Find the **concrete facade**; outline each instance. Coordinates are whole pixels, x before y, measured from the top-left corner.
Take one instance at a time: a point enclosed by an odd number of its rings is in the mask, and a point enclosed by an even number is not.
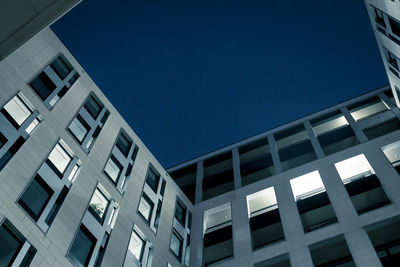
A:
[[[98,183],[102,185],[109,194],[111,199],[119,205],[119,212],[109,240],[101,266],[123,266],[132,230],[135,225],[154,248],[153,266],[167,266],[167,262],[174,266],[181,266],[179,260],[169,251],[171,234],[173,227],[175,203],[177,198],[192,212],[193,207],[191,203],[133,131],[52,31],[48,28],[38,34],[0,63],[0,106],[2,107],[18,93],[22,92],[40,115],[42,120],[27,140],[0,172],[0,179],[2,183],[0,190],[0,223],[7,219],[22,234],[37,251],[30,266],[74,266],[67,256],[80,224],[92,220],[88,212],[88,204]],[[80,160],[81,164],[79,171],[53,223],[46,233],[17,202],[60,138],[68,145],[74,157]],[[50,110],[28,84],[56,58],[61,52],[81,76],[55,106]],[[90,93],[95,93],[100,100],[110,112],[110,114],[90,152],[86,152],[67,130],[68,126],[81,108]],[[137,147],[138,151],[129,180],[123,194],[107,177],[103,171],[106,162],[109,157],[121,128],[125,131]],[[137,211],[148,169],[150,164],[166,182],[166,185],[158,228],[156,232],[151,229],[146,221],[141,218]]]

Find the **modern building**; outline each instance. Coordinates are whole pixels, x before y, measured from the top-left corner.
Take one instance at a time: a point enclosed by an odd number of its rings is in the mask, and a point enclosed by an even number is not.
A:
[[[0,262],[0,266],[149,266],[188,266],[191,238],[191,220],[193,205],[150,152],[52,31],[48,27],[31,39],[0,63]]]
[[[76,5],[83,0],[2,0],[0,3],[0,62],[36,34],[51,24]]]
[[[0,63],[0,266],[136,266],[149,267],[252,266],[256,267],[299,266],[395,266],[400,260],[400,111],[390,85],[377,89],[345,102],[165,170],[151,153],[53,32],[46,27]],[[384,18],[386,28],[394,34],[387,12]],[[375,12],[377,6],[368,3],[369,12]]]
[[[400,62],[400,2],[397,0],[364,0],[372,26],[384,64],[392,90],[396,100],[397,105],[400,106],[399,98],[400,92],[400,68],[399,70]]]

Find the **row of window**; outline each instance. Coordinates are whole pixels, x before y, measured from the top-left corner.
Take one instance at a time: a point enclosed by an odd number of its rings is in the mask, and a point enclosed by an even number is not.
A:
[[[282,171],[288,170],[318,159],[319,157],[331,155],[365,141],[370,140],[400,129],[400,122],[392,109],[396,109],[391,91],[387,91],[364,100],[305,122],[238,147],[238,151],[241,182],[242,186],[270,177]],[[234,164],[232,151],[227,151],[203,161],[202,193],[201,200],[205,200],[219,195],[234,189]],[[171,176],[192,201],[194,201],[197,175],[197,165],[193,164],[171,172]]]
[[[335,167],[352,202],[357,213],[361,214],[381,207],[391,203],[372,167],[364,155],[359,155],[336,163]],[[314,171],[290,180],[290,185],[304,231],[306,233],[325,227],[338,221],[324,184],[318,171]],[[280,217],[279,207],[273,186],[246,196],[252,246],[254,250],[285,239],[282,223]],[[221,206],[205,211],[204,216],[204,222],[203,259],[206,266],[233,256],[232,223],[231,206],[229,202]],[[399,149],[400,145],[395,146]]]
[[[18,205],[35,221],[39,228],[46,232],[54,220],[78,173],[81,163],[64,141],[59,140],[39,169],[17,201]],[[99,183],[93,195],[68,253],[68,258],[77,266],[100,265],[119,211],[119,206],[101,184]],[[0,124],[0,171],[22,145],[42,119],[23,94],[19,93],[5,105],[1,111],[0,120],[8,122]],[[46,107],[51,110],[55,105],[80,76],[64,56],[60,55],[57,59],[42,71],[30,84],[32,88],[42,100]],[[97,96],[91,93],[67,129],[85,152],[89,153],[95,142],[110,113]],[[120,193],[124,194],[138,152],[138,148],[126,132],[121,129],[104,168],[103,172]],[[152,166],[148,170],[142,194],[137,212],[149,225],[152,230],[156,233],[159,223],[166,182]],[[146,245],[141,244],[142,249],[133,253],[135,259],[132,263],[142,266],[151,266],[153,247],[136,225],[130,243],[142,240]],[[172,233],[171,244],[171,252],[179,258],[182,263],[188,265],[189,249],[186,250],[184,258],[182,245],[177,244],[174,240],[177,235]],[[186,246],[190,246],[190,233],[184,238]],[[177,207],[185,208],[183,204]],[[131,264],[128,259],[127,265]]]
[[[397,266],[400,258],[400,217],[395,217],[363,228],[365,230],[383,267]],[[308,248],[314,266],[345,266],[351,267],[356,266],[344,235],[340,235],[309,245]],[[255,264],[254,267],[270,267],[274,266],[287,267],[291,266],[288,253]]]
[[[373,6],[371,6],[372,9],[375,16],[375,20],[377,28],[377,30],[387,36],[394,42],[399,45],[400,45],[400,22],[394,18],[377,8]]]

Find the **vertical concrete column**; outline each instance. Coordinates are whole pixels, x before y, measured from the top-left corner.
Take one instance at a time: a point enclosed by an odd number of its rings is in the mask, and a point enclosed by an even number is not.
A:
[[[200,267],[202,266],[203,256],[203,228],[204,210],[201,209],[195,206],[192,215],[191,241],[190,258],[190,262],[189,266],[194,267]]]
[[[291,243],[299,243],[304,237],[304,232],[302,224],[298,210],[288,181],[284,181],[274,186],[276,196],[284,233],[286,240]]]
[[[370,240],[367,234],[364,229],[359,228],[345,234],[345,238],[352,255],[353,259],[357,266],[370,267],[375,267],[382,266],[380,261]]]
[[[399,176],[397,172],[393,167],[380,148],[371,148],[364,152],[364,156],[365,155],[376,174],[381,183],[384,190],[388,195],[392,202],[398,205],[400,204],[400,180]]]
[[[290,254],[289,252],[291,266],[296,267],[307,267],[314,266],[312,260],[311,256],[307,247],[301,247],[301,248],[294,250],[290,251]]]
[[[232,149],[233,168],[234,179],[234,183],[235,189],[237,189],[241,188],[242,184],[241,182],[240,165],[240,159],[238,149],[237,147],[236,147]]]
[[[248,214],[247,207],[247,203],[246,196],[235,196],[231,203],[232,217],[232,228],[233,240],[234,258],[236,263],[235,266],[250,266],[250,260],[252,249],[250,230]]]
[[[343,114],[348,122],[355,133],[355,134],[361,143],[369,141],[363,131],[359,128],[354,119],[346,107],[343,107],[340,109]]]
[[[310,121],[305,121],[304,124],[306,131],[309,137],[316,154],[318,159],[322,158],[325,156],[323,151],[316,136],[315,135],[311,125]]]
[[[196,182],[195,195],[195,204],[197,204],[201,202],[202,200],[202,196],[203,192],[202,187],[202,181],[204,176],[204,172],[203,161],[198,161],[200,162],[197,162]]]
[[[319,168],[319,172],[327,192],[329,198],[335,212],[338,220],[342,225],[347,226],[352,225],[357,219],[357,213],[355,209],[344,185],[335,167],[332,165],[325,164]]]
[[[275,172],[277,174],[282,172],[282,167],[280,161],[279,155],[278,153],[276,144],[274,138],[272,134],[271,134],[267,136],[270,150],[272,159],[273,161]]]

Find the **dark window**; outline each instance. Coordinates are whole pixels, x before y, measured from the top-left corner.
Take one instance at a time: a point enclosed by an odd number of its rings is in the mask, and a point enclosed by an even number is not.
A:
[[[399,22],[396,20],[390,17],[388,17],[391,29],[393,34],[398,35],[396,36],[400,37],[400,22]]]
[[[384,18],[383,15],[381,11],[375,8],[374,9],[375,17],[375,21],[384,27],[386,27],[385,24]]]
[[[163,180],[161,185],[160,194],[162,197],[164,194],[166,185],[166,181],[164,180]]]
[[[62,55],[60,55],[50,66],[56,73],[59,77],[60,79],[64,80],[67,76],[72,70],[73,69],[71,65],[66,58]]]
[[[6,137],[0,132],[0,149],[4,146],[7,141],[8,141]]]
[[[6,220],[0,228],[0,266],[11,266],[16,257],[23,245],[24,241],[16,231],[12,225]]]
[[[157,193],[158,183],[159,185],[160,176],[157,174],[155,172],[152,168],[149,168],[148,175],[147,173],[146,183],[152,188],[155,193]]]
[[[397,61],[396,56],[393,55],[390,51],[386,50],[387,54],[387,58],[388,62],[391,66],[397,70],[399,70],[398,64]]]
[[[72,86],[80,76],[77,72],[70,78],[69,83],[71,88]]]
[[[185,227],[186,208],[179,202],[181,201],[177,201],[176,206],[175,213],[175,217],[181,224],[181,225]]]
[[[131,141],[121,132],[118,137],[116,144],[117,148],[122,152],[125,157],[127,157],[132,144],[132,141]]]
[[[17,140],[10,148],[0,159],[0,172],[8,162],[13,156],[18,151],[25,141],[25,140],[22,136],[17,139]]]
[[[23,259],[20,265],[20,267],[26,267],[30,266],[30,265],[32,261],[34,256],[35,256],[36,250],[35,248],[31,246]]]
[[[91,116],[96,120],[101,111],[103,107],[103,106],[99,100],[94,95],[90,95],[84,106],[85,108]]]
[[[158,202],[156,213],[154,224],[154,226],[157,230],[158,228],[158,227],[160,219],[162,205],[162,201],[160,199]]]
[[[56,86],[52,81],[47,75],[45,72],[41,72],[30,84],[32,88],[43,101],[45,101],[49,96],[56,88]]]
[[[25,211],[36,221],[38,220],[40,216],[54,192],[40,176],[37,174],[23,194],[18,202]]]
[[[96,244],[96,239],[84,225],[81,225],[69,252],[69,257],[75,264],[80,265],[88,266],[89,262],[95,246]]]
[[[182,251],[183,241],[182,237],[175,231],[173,231],[171,238],[170,247],[171,251],[175,254],[174,255],[180,259],[182,255]]]
[[[25,141],[25,140],[22,136],[17,139],[17,140],[10,148],[0,159],[0,172],[8,162],[15,154],[21,147]]]
[[[99,252],[96,259],[94,266],[95,267],[100,267],[103,259],[104,257],[105,252],[108,242],[109,238],[109,234],[107,233],[105,233],[103,238],[102,243],[100,247]]]
[[[54,204],[48,215],[45,220],[45,223],[50,226],[54,220],[63,202],[64,201],[69,190],[66,186],[64,186]]]

